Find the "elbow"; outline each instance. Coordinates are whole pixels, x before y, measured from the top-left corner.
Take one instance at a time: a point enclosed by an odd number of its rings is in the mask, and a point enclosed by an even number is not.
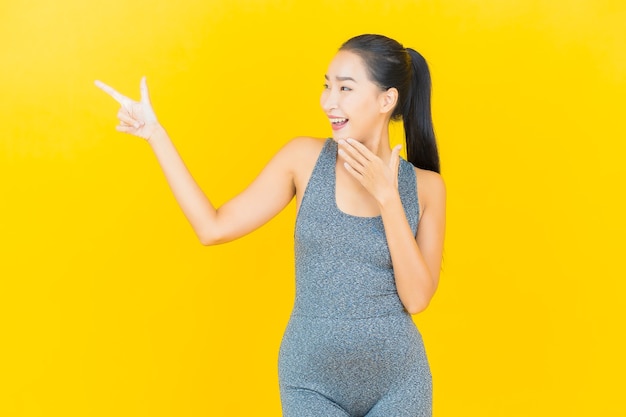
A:
[[[409,314],[414,315],[422,312],[427,309],[432,299],[433,294],[429,296],[427,295],[417,296],[403,302],[405,308]]]
[[[414,289],[407,298],[402,300],[404,306],[408,313],[414,315],[422,312],[427,309],[438,287],[437,282],[435,282],[425,288],[418,289]]]
[[[203,236],[198,236],[199,242],[204,246],[212,246],[217,244],[217,242],[207,237]]]
[[[405,304],[405,308],[409,314],[414,315],[423,312],[429,306],[430,302],[430,300],[419,300],[414,302]]]
[[[224,237],[214,231],[202,230],[196,230],[196,235],[198,239],[203,246],[211,246],[220,244],[226,241]]]

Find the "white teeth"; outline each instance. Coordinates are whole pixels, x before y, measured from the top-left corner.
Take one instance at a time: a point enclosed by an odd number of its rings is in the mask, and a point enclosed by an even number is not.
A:
[[[347,119],[343,118],[331,118],[330,120],[332,124],[337,124],[342,123],[347,121]]]

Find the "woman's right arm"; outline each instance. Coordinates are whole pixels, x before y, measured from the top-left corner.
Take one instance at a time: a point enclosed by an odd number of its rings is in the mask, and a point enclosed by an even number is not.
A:
[[[244,191],[217,209],[211,203],[193,178],[166,132],[158,122],[151,106],[146,83],[144,77],[141,82],[141,99],[139,103],[124,96],[105,84],[97,81],[96,85],[120,103],[121,108],[117,115],[120,123],[116,130],[147,139],[162,169],[173,194],[202,244],[211,245],[231,241],[256,229],[271,219],[289,203],[295,194],[293,165],[294,141],[290,142],[278,152],[257,177]]]

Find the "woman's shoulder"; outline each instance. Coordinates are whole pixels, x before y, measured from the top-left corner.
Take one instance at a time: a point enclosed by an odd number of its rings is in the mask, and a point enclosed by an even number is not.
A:
[[[327,139],[304,136],[300,136],[292,139],[284,145],[280,152],[282,158],[289,167],[289,171],[292,173],[297,192],[300,199],[302,193],[306,186]]]
[[[414,167],[415,172],[416,176],[418,182],[424,182],[435,187],[445,187],[445,183],[443,177],[437,172],[425,169]]]
[[[439,173],[432,171],[415,167],[414,166],[418,191],[418,195],[422,201],[426,204],[430,201],[441,201],[446,199],[446,187],[444,179]]]
[[[327,140],[326,138],[319,138],[307,136],[299,136],[291,139],[284,147],[291,152],[302,152],[321,151],[324,145]]]
[[[279,152],[286,158],[288,158],[292,163],[299,164],[305,164],[309,161],[315,161],[319,155],[327,139],[304,136],[298,136],[300,137],[295,137],[288,141]]]

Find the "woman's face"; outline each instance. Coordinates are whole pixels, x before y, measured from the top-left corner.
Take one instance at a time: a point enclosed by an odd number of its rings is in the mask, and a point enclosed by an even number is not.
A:
[[[339,51],[331,62],[325,77],[324,89],[321,96],[321,106],[329,119],[333,132],[333,138],[337,141],[341,139],[353,138],[362,142],[367,140],[371,136],[379,133],[386,120],[386,112],[381,112],[381,96],[383,92],[378,86],[369,79],[365,65],[358,55],[349,51]]]

